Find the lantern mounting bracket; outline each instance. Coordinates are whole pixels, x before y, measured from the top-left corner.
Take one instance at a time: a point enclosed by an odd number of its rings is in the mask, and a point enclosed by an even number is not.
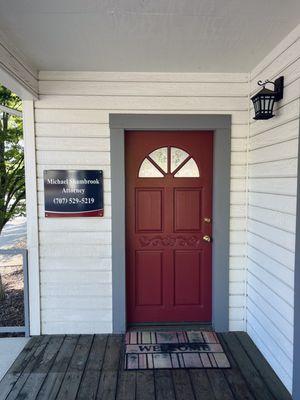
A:
[[[285,77],[281,76],[274,81],[266,80],[264,82],[260,80],[256,83],[260,86],[263,86],[264,89],[267,84],[273,84],[274,86],[275,102],[280,101],[283,97],[284,78]]]

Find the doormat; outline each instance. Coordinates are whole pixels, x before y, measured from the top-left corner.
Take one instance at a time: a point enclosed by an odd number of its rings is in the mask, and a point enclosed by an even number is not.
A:
[[[214,368],[219,369],[230,368],[230,364],[226,355],[215,333],[207,331],[179,331],[173,332],[151,331],[128,331],[125,337],[125,364],[124,369],[129,370],[162,369],[182,369],[189,368],[193,369]]]

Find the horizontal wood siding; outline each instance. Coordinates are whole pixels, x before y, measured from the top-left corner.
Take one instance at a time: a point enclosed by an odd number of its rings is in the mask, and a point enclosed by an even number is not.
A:
[[[251,73],[251,95],[258,89],[256,81],[268,79],[272,80],[279,76],[284,75],[285,83],[283,100],[275,105],[275,117],[266,121],[255,121],[251,118],[249,145],[249,171],[247,256],[247,331],[289,390],[292,390],[293,330],[294,271],[296,207],[298,151],[300,78],[300,31],[299,26],[265,58]],[[252,118],[253,112],[252,105],[250,112]]]
[[[41,316],[43,333],[81,333],[110,332],[112,328],[111,253],[110,144],[109,113],[224,114],[232,114],[231,220],[230,241],[230,329],[241,330],[245,328],[244,312],[245,300],[246,185],[246,152],[248,129],[248,101],[249,83],[248,74],[166,74],[75,72],[41,72],[39,85],[40,97],[35,103],[35,108],[40,244],[41,290]],[[43,170],[50,168],[100,168],[104,170],[105,211],[103,219],[45,219],[43,209]]]

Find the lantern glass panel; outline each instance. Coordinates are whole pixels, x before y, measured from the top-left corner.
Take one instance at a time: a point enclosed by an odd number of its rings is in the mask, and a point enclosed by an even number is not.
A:
[[[268,113],[270,112],[270,97],[268,96],[266,96],[265,103],[265,112]]]
[[[256,97],[253,101],[255,113],[256,114],[258,110],[258,100]]]
[[[263,109],[263,96],[260,96],[259,99],[258,108],[258,112],[261,113]]]
[[[273,109],[275,100],[275,96],[271,96],[270,99],[269,107],[271,115],[273,113]]]

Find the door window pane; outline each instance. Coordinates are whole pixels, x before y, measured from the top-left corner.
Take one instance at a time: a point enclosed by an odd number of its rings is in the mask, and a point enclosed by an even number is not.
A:
[[[168,163],[168,151],[167,147],[163,147],[155,150],[149,154],[149,156],[163,171],[167,173]]]
[[[183,150],[179,148],[172,147],[171,150],[171,172],[175,171],[175,170],[189,155],[188,153]]]
[[[147,159],[144,159],[143,163],[141,165],[138,176],[141,177],[149,177],[156,178],[165,176]]]
[[[175,177],[200,177],[199,170],[195,161],[191,158],[187,163],[183,165],[181,169],[173,176]]]

